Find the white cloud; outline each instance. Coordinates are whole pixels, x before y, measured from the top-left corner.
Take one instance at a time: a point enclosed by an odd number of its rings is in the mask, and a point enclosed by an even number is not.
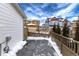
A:
[[[69,17],[68,19],[71,21],[72,20],[75,19],[75,16],[78,16],[79,15],[79,13],[77,13],[75,14],[74,10],[77,5],[79,5],[77,3],[73,3],[68,5],[68,3],[65,4],[65,3],[62,4],[62,3],[58,3],[57,6],[55,8],[63,8],[63,9],[60,10],[55,12],[49,12],[49,13],[46,13],[46,11],[43,11],[42,7],[44,8],[44,7],[47,7],[49,4],[46,3],[46,4],[42,5],[42,6],[35,6],[35,5],[31,5],[31,7],[27,7],[26,10],[24,11],[25,13],[29,17],[29,19],[37,19],[37,20],[40,20],[40,21],[45,22],[43,20],[47,19],[47,17],[54,17],[55,16],[56,17],[60,16],[61,17],[63,18]],[[68,6],[66,8],[63,8],[63,7],[65,7],[67,4]],[[31,12],[28,12],[28,11],[31,11]],[[73,18],[70,18],[70,17],[73,17]],[[31,8],[33,7],[34,9]],[[36,9],[34,10],[34,9]],[[53,7],[53,6],[52,6]],[[40,8],[41,7],[41,8]],[[50,9],[49,10],[50,10]],[[40,16],[40,17],[39,17]]]
[[[73,17],[69,19],[70,21],[77,20],[78,20],[78,17]]]
[[[35,13],[40,16],[44,15],[45,14],[41,11],[39,11]]]
[[[72,4],[70,5],[66,8],[59,11],[54,15],[59,16],[60,16],[64,18],[65,18],[67,14],[68,14],[74,9],[77,4]]]
[[[30,7],[26,8],[26,11],[32,11],[34,10]]]
[[[35,14],[40,16],[44,15],[44,14],[40,8],[38,7],[33,6],[31,7],[35,8],[35,10],[30,7],[26,8],[25,12],[26,10],[27,12],[30,11]]]
[[[42,17],[39,19],[47,19],[47,17]]]
[[[31,16],[33,17],[29,17],[29,19],[34,19],[39,20],[39,18],[37,17]]]
[[[35,13],[40,16],[46,15],[45,14],[42,10],[42,9],[38,7],[35,9]]]
[[[71,12],[67,14],[64,15],[67,17],[71,17],[75,15],[75,12]]]
[[[69,4],[67,3],[58,3],[57,6],[57,8],[61,8],[67,6]]]
[[[56,17],[54,16],[50,16],[50,18]]]

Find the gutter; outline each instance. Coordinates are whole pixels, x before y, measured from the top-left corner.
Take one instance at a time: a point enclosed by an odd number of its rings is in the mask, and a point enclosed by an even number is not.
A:
[[[10,3],[16,10],[20,15],[22,18],[26,19],[27,17],[18,4],[19,3]]]

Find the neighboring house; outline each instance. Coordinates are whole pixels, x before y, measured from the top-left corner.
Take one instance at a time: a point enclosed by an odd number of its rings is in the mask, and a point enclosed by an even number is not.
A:
[[[49,27],[53,27],[54,23],[56,24],[54,25],[57,25],[59,21],[59,19],[55,17],[51,18],[49,20]]]
[[[57,25],[59,21],[59,19],[55,17],[51,18],[49,20],[49,30],[51,31],[55,23],[56,26]]]
[[[36,20],[32,20],[31,22],[27,24],[27,25],[29,32],[35,32],[39,30],[39,27],[40,21]]]
[[[4,4],[0,4],[0,55],[4,54],[5,52],[4,53],[4,49],[6,46],[6,38],[7,40],[10,39],[8,42],[8,45],[10,49],[14,47],[16,44],[17,42],[18,44],[18,42],[23,40],[23,19],[27,18],[26,17],[22,10],[20,8],[18,4],[14,4],[2,3]]]
[[[63,18],[59,18],[53,17],[54,18],[50,18],[49,21],[49,27],[52,28],[55,22],[55,25],[58,25],[58,22],[61,29],[63,28],[65,22],[66,23],[67,21],[67,25],[70,26],[71,24],[68,20]]]

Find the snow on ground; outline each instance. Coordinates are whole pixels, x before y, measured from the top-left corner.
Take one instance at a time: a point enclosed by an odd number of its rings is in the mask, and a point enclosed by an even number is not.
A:
[[[50,38],[52,37],[47,38],[41,37],[28,37],[27,40],[48,40],[49,42],[48,46],[49,45],[52,46],[55,50],[59,56],[63,56],[62,55],[60,51],[59,48],[54,40],[55,39]]]
[[[55,51],[53,47],[49,46],[48,43],[49,43],[48,40],[27,40],[28,44],[27,45],[22,48],[24,49],[22,49],[17,52],[17,56],[58,56],[58,55]]]
[[[49,45],[52,46],[53,46],[53,47],[59,56],[63,56],[62,55],[59,49],[59,48],[53,38],[52,40],[51,37],[47,39],[49,41]]]
[[[46,40],[48,38],[42,37],[27,37],[27,40]]]
[[[23,46],[28,42],[24,41],[20,41],[12,48],[11,48],[9,52],[2,55],[3,56],[16,56],[16,54],[19,50],[23,48]]]
[[[57,45],[53,39],[50,38],[52,37],[47,38],[41,37],[28,37],[27,40],[48,40],[49,41],[48,45],[53,47],[59,56],[62,56],[62,54],[61,54],[59,49]],[[12,48],[11,49],[8,53],[3,54],[2,56],[16,56],[16,51],[17,53],[20,49],[24,48],[22,47],[28,42],[24,41],[20,41]]]

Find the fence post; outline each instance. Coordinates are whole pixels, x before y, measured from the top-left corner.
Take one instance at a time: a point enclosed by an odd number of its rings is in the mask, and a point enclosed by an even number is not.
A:
[[[77,43],[75,41],[75,51],[77,54]]]

